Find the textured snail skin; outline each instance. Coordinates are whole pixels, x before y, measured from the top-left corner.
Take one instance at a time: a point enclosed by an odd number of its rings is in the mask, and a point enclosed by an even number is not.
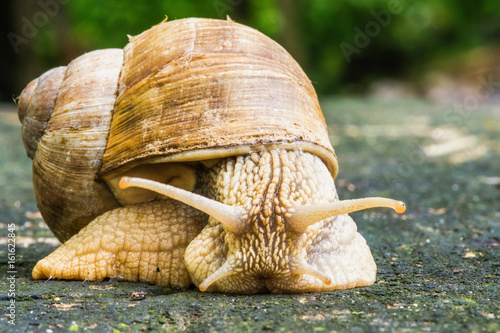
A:
[[[97,218],[53,253],[38,263],[32,272],[35,279],[58,278],[95,281],[108,277],[137,281],[146,281],[159,285],[188,287],[192,282],[197,286],[228,262],[233,265],[234,274],[215,281],[206,291],[230,293],[285,292],[300,292],[323,291],[370,285],[375,281],[376,267],[369,249],[363,237],[357,232],[355,222],[346,214],[324,220],[309,227],[301,234],[287,226],[286,219],[293,206],[338,201],[332,176],[322,161],[314,155],[297,151],[271,150],[271,151],[224,159],[213,167],[202,172],[199,183],[207,196],[228,205],[242,207],[249,213],[245,232],[238,236],[230,232],[222,224],[191,207],[169,199],[114,209]],[[311,275],[294,273],[295,265],[303,263],[327,276],[332,281],[328,285]]]
[[[191,207],[174,200],[168,199],[114,209],[101,215],[51,254],[38,262],[33,271],[33,278],[38,279],[56,278],[98,281],[108,277],[134,281],[142,280],[158,285],[186,287],[191,284],[183,259],[184,250],[189,243],[201,230],[206,220],[206,215]]]
[[[357,231],[354,221],[346,214],[318,222],[301,233],[296,232],[287,224],[287,217],[295,205],[304,205],[338,201],[333,179],[322,161],[314,155],[297,151],[272,150],[267,152],[227,159],[206,174],[211,179],[206,186],[208,196],[226,204],[241,206],[249,213],[249,225],[241,236],[226,232],[217,221],[210,219],[209,223],[187,248],[185,258],[190,275],[197,286],[225,263],[233,261],[234,268],[238,273],[216,281],[208,290],[229,293],[253,293],[268,290],[272,292],[300,292],[323,291],[369,285],[375,281],[376,267],[369,249],[364,239]],[[299,264],[304,264],[328,277],[332,282],[328,285],[313,276],[297,272]],[[211,251],[205,255],[208,244]]]

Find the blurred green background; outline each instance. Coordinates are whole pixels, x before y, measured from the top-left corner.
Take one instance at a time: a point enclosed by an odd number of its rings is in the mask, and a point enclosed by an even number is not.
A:
[[[167,17],[171,20],[188,17],[204,17],[225,19],[228,14],[235,21],[254,27],[280,43],[297,59],[311,79],[320,95],[372,93],[393,93],[414,95],[446,100],[461,87],[478,85],[477,78],[500,67],[500,0],[461,1],[451,0],[307,0],[186,0],[182,1],[164,0],[139,1],[135,0],[4,0],[0,5],[2,38],[1,53],[0,101],[10,101],[17,96],[28,82],[50,68],[66,64],[79,55],[98,48],[123,47],[127,42],[127,34],[136,35]]]

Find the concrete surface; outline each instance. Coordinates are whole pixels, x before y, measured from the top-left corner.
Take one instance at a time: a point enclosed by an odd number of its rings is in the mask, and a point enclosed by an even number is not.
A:
[[[377,281],[373,286],[335,292],[288,295],[227,295],[202,293],[193,288],[186,290],[156,287],[143,283],[133,283],[108,280],[99,283],[71,281],[35,281],[31,279],[31,270],[35,263],[59,245],[39,216],[32,192],[30,163],[22,146],[17,115],[5,105],[0,113],[0,264],[0,332],[50,332],[81,331],[114,332],[170,331],[209,332],[229,331],[388,332],[499,332],[500,326],[500,105],[468,106],[468,108],[432,105],[416,100],[389,100],[324,98],[322,105],[330,130],[332,143],[340,159],[340,172],[336,182],[340,196],[345,199],[367,196],[388,196],[406,201],[408,212],[401,217],[383,208],[351,214],[371,249],[378,267]],[[9,296],[10,281],[7,252],[8,224],[16,224],[15,281],[15,297]],[[9,325],[8,306],[15,299],[15,326]]]

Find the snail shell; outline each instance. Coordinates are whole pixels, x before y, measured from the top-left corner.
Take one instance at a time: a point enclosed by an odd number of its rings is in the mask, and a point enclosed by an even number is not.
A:
[[[52,69],[30,83],[20,96],[19,109],[24,143],[29,157],[33,159],[33,178],[36,197],[41,214],[58,239],[64,242],[96,217],[120,205],[102,179],[111,179],[140,164],[210,160],[273,148],[302,149],[321,157],[335,178],[337,171],[337,162],[315,91],[310,81],[295,60],[278,44],[252,28],[230,21],[191,18],[161,23],[131,39],[125,50],[109,49],[94,51],[81,56],[67,66]]]
[[[64,67],[53,69],[30,83],[20,96],[19,109],[23,138],[27,153],[33,160],[33,180],[38,207],[49,227],[64,244],[34,267],[33,277],[37,279],[50,277],[89,280],[117,277],[129,280],[144,280],[162,285],[185,286],[194,283],[202,290],[236,293],[318,291],[369,285],[375,281],[376,267],[368,247],[347,213],[369,207],[391,207],[402,213],[405,205],[385,197],[339,201],[333,181],[338,169],[335,153],[330,144],[326,125],[313,86],[300,67],[282,47],[255,30],[228,20],[184,19],[159,24],[131,39],[124,49],[99,50],[85,54]]]
[[[95,179],[102,166],[102,159],[108,135],[112,112],[116,98],[117,80],[120,72],[123,55],[122,50],[99,50],[84,55],[76,59],[67,67],[60,67],[49,71],[28,85],[20,98],[19,106],[23,137],[28,156],[33,157],[33,182],[37,203],[44,219],[58,240],[64,241],[76,233],[97,216],[119,206],[106,184]]]

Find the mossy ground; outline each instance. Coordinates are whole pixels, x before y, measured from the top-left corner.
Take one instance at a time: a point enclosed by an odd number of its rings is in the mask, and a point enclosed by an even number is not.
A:
[[[366,238],[378,266],[377,282],[373,286],[333,292],[290,295],[227,295],[202,293],[195,289],[182,290],[111,280],[101,282],[55,281],[35,281],[31,279],[31,270],[35,263],[58,246],[39,217],[32,192],[30,162],[23,150],[16,113],[0,112],[0,222],[1,304],[0,331],[116,331],[129,332],[154,330],[222,331],[395,332],[500,332],[500,177],[500,106],[483,106],[466,111],[457,108],[432,105],[415,100],[322,99],[322,105],[340,164],[340,171],[336,183],[342,199],[369,196],[390,196],[407,202],[408,211],[402,217],[383,208],[352,214],[361,234]],[[7,306],[9,301],[7,275],[7,226],[16,223],[16,311],[15,326],[8,325]],[[136,292],[146,292],[144,300],[133,300]]]

